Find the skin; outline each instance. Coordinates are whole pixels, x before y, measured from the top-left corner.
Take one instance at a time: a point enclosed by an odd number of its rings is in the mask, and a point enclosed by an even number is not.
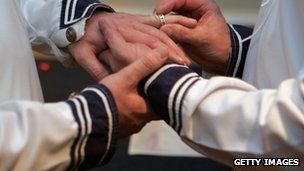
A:
[[[149,106],[145,99],[141,96],[138,90],[138,85],[140,81],[160,68],[166,62],[168,55],[168,50],[164,47],[157,47],[156,49],[147,51],[146,55],[138,59],[134,62],[121,70],[115,74],[109,76],[102,80],[100,83],[108,87],[112,93],[116,103],[120,117],[119,132],[119,138],[123,138],[138,132],[150,121],[160,119],[149,110]]]
[[[225,74],[227,69],[229,58],[229,54],[231,50],[231,46],[230,35],[228,27],[224,18],[217,4],[212,0],[160,0],[158,4],[155,9],[155,12],[159,14],[166,14],[171,12],[175,12],[182,15],[195,19],[199,22],[196,27],[192,28],[175,23],[166,25],[160,28],[165,33],[176,42],[180,44],[189,57],[198,63],[202,65],[205,70],[218,74]]]
[[[91,76],[97,80],[100,80],[109,73],[115,71],[122,66],[127,66],[124,64],[129,64],[139,58],[146,55],[147,51],[154,49],[158,46],[164,46],[168,51],[168,57],[172,60],[180,64],[190,64],[189,60],[179,46],[174,42],[163,32],[156,28],[161,28],[160,22],[153,16],[143,16],[120,13],[111,13],[97,12],[86,22],[85,34],[79,41],[70,45],[69,50],[72,55],[75,59]],[[197,24],[196,20],[187,18],[182,16],[172,16],[167,21],[171,23],[177,23],[189,27],[193,27]],[[122,64],[119,66],[112,66],[112,69],[105,65],[104,61],[111,60],[119,61]],[[122,43],[115,44],[115,46],[111,43],[113,39],[120,39],[124,42],[128,42],[128,44]]]

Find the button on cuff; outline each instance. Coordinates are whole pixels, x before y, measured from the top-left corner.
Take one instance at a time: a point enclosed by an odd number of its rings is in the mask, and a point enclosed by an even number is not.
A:
[[[56,45],[57,46],[61,48],[66,47],[70,44],[77,41],[84,35],[84,31],[85,27],[86,19],[84,19],[67,28],[56,31],[50,38]]]

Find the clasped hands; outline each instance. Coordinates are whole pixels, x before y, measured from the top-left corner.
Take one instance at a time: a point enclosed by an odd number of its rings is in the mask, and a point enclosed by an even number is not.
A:
[[[109,88],[113,95],[120,115],[120,121],[119,136],[124,137],[140,131],[145,124],[153,120],[162,119],[152,113],[146,100],[138,93],[138,84],[141,80],[154,72],[163,65],[168,59],[182,65],[190,65],[190,58],[200,64],[207,70],[220,74],[224,74],[227,66],[230,48],[230,36],[225,20],[218,7],[213,0],[161,0],[157,6],[155,11],[159,14],[167,14],[174,12],[180,15],[166,15],[166,25],[162,25],[158,18],[154,16],[144,16],[121,13],[112,13],[96,12],[87,22],[85,30],[85,35],[77,42],[69,46],[69,50],[78,63],[94,78]]]

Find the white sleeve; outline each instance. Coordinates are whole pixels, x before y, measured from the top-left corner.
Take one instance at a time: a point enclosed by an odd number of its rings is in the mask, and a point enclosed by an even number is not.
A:
[[[22,11],[26,24],[29,35],[30,40],[34,46],[42,43],[46,43],[50,46],[52,51],[59,60],[63,62],[69,58],[69,54],[68,54],[58,49],[68,46],[69,44],[78,40],[84,35],[85,20],[91,16],[95,9],[99,9],[107,11],[113,11],[113,9],[103,4],[97,0],[30,0],[17,0],[20,5],[20,10]]]
[[[98,85],[93,87],[88,88],[75,98],[64,102],[49,104],[44,104],[37,102],[7,102],[0,104],[0,171],[19,170],[29,171],[38,170],[82,170],[104,164],[111,158],[115,144],[118,124],[118,118],[115,103],[108,89],[102,85]]]
[[[258,90],[252,86],[240,80],[231,78],[217,77],[207,80],[200,77],[187,68],[173,64],[170,64],[165,66],[148,79],[145,85],[145,92],[154,110],[163,117],[182,138],[186,143],[199,152],[227,164],[232,165],[233,158],[238,157],[301,157],[303,160],[304,146],[304,72],[301,73],[298,79],[292,79],[284,81],[277,89],[262,90]]]

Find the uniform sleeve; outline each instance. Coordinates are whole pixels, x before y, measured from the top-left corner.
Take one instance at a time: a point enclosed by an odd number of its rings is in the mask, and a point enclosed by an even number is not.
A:
[[[82,170],[86,169],[107,163],[113,154],[116,140],[118,123],[118,116],[115,103],[109,90],[100,84],[86,89],[78,96],[65,102],[49,104],[44,104],[36,102],[8,102],[0,104],[0,170],[22,170],[26,171],[39,170]]]
[[[230,32],[231,46],[231,50],[229,62],[227,72],[226,71],[226,76],[231,77],[242,78],[246,59],[249,48],[253,31],[253,30],[254,29],[239,25],[234,25],[228,24],[228,25]]]
[[[182,138],[186,143],[199,152],[227,164],[232,165],[233,158],[238,157],[247,157],[249,158],[271,156],[272,157],[303,157],[304,149],[304,140],[304,71],[298,79],[292,79],[284,81],[277,89],[262,90],[258,90],[254,87],[238,79],[221,77],[215,77],[210,80],[206,80],[200,77],[187,68],[173,64],[169,64],[160,69],[145,82],[144,91],[152,106],[156,113],[160,115]]]
[[[35,46],[45,43],[51,47],[51,50],[60,61],[63,62],[69,59],[69,56],[70,55],[59,49],[69,45],[69,44],[78,40],[84,35],[84,31],[85,23],[86,19],[89,18],[96,9],[110,12],[114,10],[113,9],[97,0],[16,0],[20,3],[20,8],[23,14],[31,42]]]

